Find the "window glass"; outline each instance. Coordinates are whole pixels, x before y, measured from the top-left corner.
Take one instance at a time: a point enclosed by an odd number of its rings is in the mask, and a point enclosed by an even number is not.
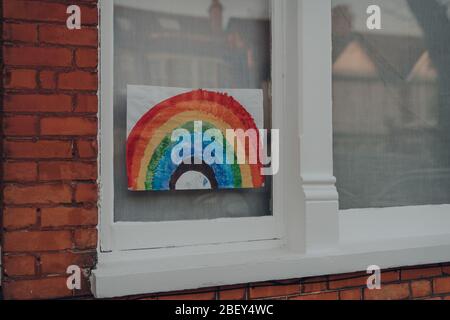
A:
[[[198,89],[228,88],[233,89],[262,89],[264,98],[261,106],[264,117],[264,128],[268,130],[271,120],[269,92],[271,77],[271,41],[270,0],[162,0],[158,1],[136,0],[114,0],[114,193],[115,221],[161,221],[207,219],[230,217],[271,216],[272,185],[270,177],[266,177],[264,187],[248,189],[169,191],[147,191],[141,192],[129,191],[127,187],[126,156],[127,122],[127,85],[174,87]]]
[[[440,204],[450,203],[450,34],[449,1],[441,0],[333,0],[333,119],[334,141],[334,168],[340,200],[340,209],[375,207]],[[368,30],[367,20],[370,15],[365,12],[370,5],[378,5],[381,10],[381,29]]]

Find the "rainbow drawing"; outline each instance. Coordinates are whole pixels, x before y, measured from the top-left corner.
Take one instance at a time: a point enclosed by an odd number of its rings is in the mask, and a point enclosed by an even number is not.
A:
[[[219,129],[223,136],[223,141],[216,141],[212,138],[209,143],[202,142],[205,149],[207,144],[216,143],[230,148],[230,143],[225,138],[227,129],[258,129],[251,114],[235,99],[226,93],[199,89],[178,94],[164,100],[149,108],[130,129],[127,140],[126,153],[126,159],[128,182],[128,189],[134,191],[157,190],[214,189],[259,188],[264,185],[264,178],[261,174],[261,164],[239,164],[235,161],[230,164],[207,164],[203,161],[194,161],[202,158],[193,146],[189,155],[182,155],[191,159],[191,164],[182,163],[177,166],[171,158],[172,150],[177,143],[171,140],[172,132],[180,128],[188,130],[193,140],[195,135],[194,124],[200,120],[202,124],[202,133],[211,128]],[[250,148],[258,148],[247,143],[245,151],[247,155]]]

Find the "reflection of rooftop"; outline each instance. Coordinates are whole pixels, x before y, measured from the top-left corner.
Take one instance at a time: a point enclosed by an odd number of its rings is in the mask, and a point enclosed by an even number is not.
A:
[[[200,56],[206,56],[223,57],[230,56],[231,51],[252,49],[253,58],[261,63],[270,64],[270,52],[262,52],[256,48],[267,48],[270,44],[270,21],[266,19],[242,18],[230,18],[225,29],[219,32],[213,28],[212,18],[192,16],[147,10],[140,10],[128,7],[116,6],[117,17],[115,27],[116,37],[121,39],[119,46],[125,49],[144,50],[148,53],[176,53],[183,47],[183,54],[189,53]],[[141,35],[145,29],[145,37]]]
[[[427,52],[423,39],[418,37],[391,35],[353,33],[346,36],[333,36],[333,70],[335,75],[342,76],[350,76],[371,77],[380,76],[384,81],[425,80],[434,80],[436,76],[436,72]]]
[[[356,41],[352,41],[346,46],[333,64],[333,73],[338,75],[357,76],[377,76],[377,68],[370,57],[367,54],[360,44]]]
[[[116,15],[114,36],[118,39],[117,46],[117,56],[120,56],[123,72],[136,73],[141,73],[147,78],[149,83],[156,83],[160,85],[181,86],[182,84],[196,87],[201,86],[250,87],[260,87],[261,83],[270,78],[270,40],[271,25],[269,19],[241,18],[233,17],[228,20],[227,28],[222,29],[220,13],[210,11],[210,17],[193,16],[146,10],[142,10],[121,6],[115,6]]]
[[[409,81],[423,80],[434,81],[437,79],[437,72],[432,62],[428,51],[427,51],[423,53],[423,54],[417,62],[416,64],[409,75],[407,79]]]
[[[217,55],[224,50],[224,44],[223,37],[213,36],[211,31],[209,18],[197,17],[136,9],[117,6],[115,10],[118,16],[115,27],[116,37],[121,39],[119,46],[125,49],[140,50],[150,53],[162,53],[169,52],[174,53],[179,51],[181,46],[185,52],[197,55]]]

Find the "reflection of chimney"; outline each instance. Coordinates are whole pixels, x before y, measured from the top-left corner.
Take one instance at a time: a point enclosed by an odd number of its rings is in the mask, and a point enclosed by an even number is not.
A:
[[[332,25],[333,35],[341,36],[345,36],[349,35],[352,31],[353,23],[353,15],[348,5],[339,5],[334,7],[332,11]]]
[[[209,15],[210,19],[211,29],[213,33],[220,33],[224,30],[222,29],[223,15],[223,7],[219,0],[212,0],[212,2],[209,8]]]

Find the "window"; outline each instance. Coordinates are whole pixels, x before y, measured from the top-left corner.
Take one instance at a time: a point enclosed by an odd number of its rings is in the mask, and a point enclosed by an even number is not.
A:
[[[339,273],[364,270],[373,263],[383,268],[424,263],[436,263],[450,260],[450,207],[447,194],[441,191],[449,184],[442,172],[448,168],[443,151],[435,142],[445,140],[435,128],[441,119],[436,113],[446,92],[437,67],[431,68],[433,46],[423,45],[419,51],[413,36],[395,43],[401,47],[404,40],[408,56],[388,61],[390,45],[381,41],[375,59],[359,27],[366,15],[358,1],[276,0],[217,1],[191,0],[189,7],[182,1],[116,1],[101,1],[101,64],[100,163],[101,209],[99,262],[92,275],[93,291],[97,297],[106,297]],[[132,85],[259,89],[264,92],[263,127],[279,129],[280,170],[261,190],[195,191],[132,194],[124,188],[124,161],[126,84]],[[207,36],[205,31],[209,5],[220,3],[226,10],[222,21],[209,22]],[[212,46],[209,33],[226,30],[226,40]],[[356,24],[350,28],[346,8],[355,9]],[[399,164],[417,171],[403,180]],[[398,25],[389,22],[385,30],[398,35]],[[221,203],[229,197],[233,198],[231,209]],[[402,7],[395,9],[403,15],[408,11],[401,1]],[[380,168],[385,168],[396,174],[386,175]],[[441,45],[438,52],[445,52],[447,45]],[[395,121],[386,120],[384,115],[391,116]],[[414,65],[407,73],[405,65]],[[222,50],[212,50],[218,44]]]
[[[212,89],[216,88],[258,90],[262,95],[259,123],[259,128],[270,129],[271,124],[281,120],[272,118],[271,79],[272,66],[271,13],[271,2],[267,0],[248,0],[243,2],[222,4],[218,1],[198,1],[192,5],[180,0],[161,2],[136,1],[132,2],[117,0],[110,4],[102,2],[103,15],[102,25],[104,49],[102,53],[102,105],[112,105],[113,109],[102,108],[102,158],[105,162],[102,168],[103,204],[105,235],[100,245],[104,251],[165,248],[226,243],[261,241],[279,241],[281,237],[281,210],[274,210],[281,202],[273,198],[272,177],[267,177],[262,188],[210,190],[195,190],[155,192],[135,192],[127,190],[126,152],[127,124],[127,101],[131,96],[129,90],[138,90],[135,86],[141,86]],[[113,132],[112,139],[106,138],[107,132]],[[243,6],[248,9],[242,11],[238,9]]]
[[[440,205],[450,203],[450,103],[449,99],[450,87],[449,71],[450,61],[450,21],[444,6],[435,1],[407,1],[381,2],[383,28],[379,30],[368,30],[364,20],[360,19],[373,1],[347,1],[333,0],[333,119],[334,141],[334,170],[337,180],[341,209],[389,207],[425,205]]]
[[[114,155],[114,221],[168,221],[195,220],[236,217],[268,216],[272,215],[271,184],[269,179],[263,189],[238,189],[215,191],[134,192],[127,190],[127,177],[125,169],[125,156],[127,116],[127,85],[164,86],[186,88],[226,88],[263,89],[268,97],[267,87],[270,82],[271,64],[270,1],[266,0],[247,1],[241,4],[254,12],[238,15],[234,4],[203,1],[193,5],[198,12],[193,12],[186,1],[171,1],[163,3],[137,1],[141,7],[134,6],[128,1],[114,1],[114,130],[115,134]],[[271,102],[266,98],[264,109],[269,110]],[[268,124],[272,114],[265,112]]]

